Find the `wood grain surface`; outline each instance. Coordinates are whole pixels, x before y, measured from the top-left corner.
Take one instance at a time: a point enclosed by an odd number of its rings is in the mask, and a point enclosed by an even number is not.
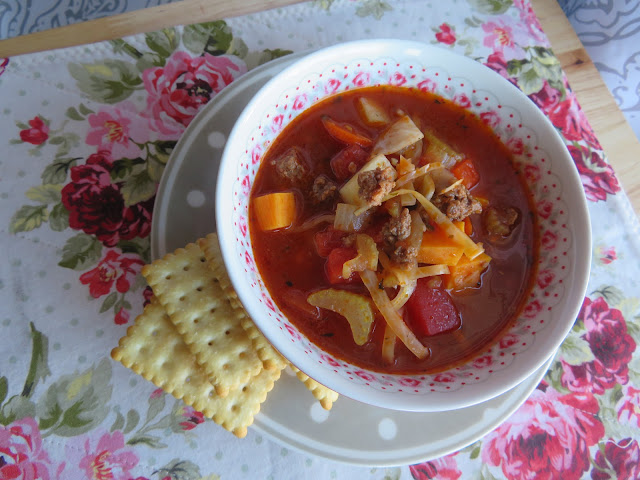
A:
[[[640,213],[640,143],[616,103],[568,20],[555,0],[531,0],[535,11],[569,80],[570,84],[587,116],[636,212]],[[0,58],[53,49],[98,42],[182,24],[202,22],[231,17],[297,3],[301,0],[183,0],[178,2],[71,25],[0,41]]]

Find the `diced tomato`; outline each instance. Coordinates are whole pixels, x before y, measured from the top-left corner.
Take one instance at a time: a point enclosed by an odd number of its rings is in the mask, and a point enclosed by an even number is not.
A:
[[[316,233],[314,239],[318,254],[322,257],[326,257],[336,248],[344,246],[343,239],[348,233],[336,229],[331,226],[323,231]]]
[[[417,335],[430,336],[459,328],[461,324],[461,317],[450,295],[446,290],[439,288],[431,288],[428,286],[429,278],[422,278],[418,280],[417,286],[406,305],[406,314],[408,317],[408,324]]]
[[[328,279],[331,284],[338,284],[353,283],[359,280],[359,275],[355,272],[347,279],[343,278],[342,275],[343,263],[356,257],[358,251],[354,248],[340,247],[332,250],[327,259],[325,269]]]
[[[328,133],[335,139],[348,145],[353,144],[357,144],[364,147],[368,147],[372,144],[372,140],[356,131],[352,125],[339,123],[327,116],[323,116],[321,120]]]
[[[368,156],[367,151],[355,143],[345,148],[338,153],[331,159],[330,164],[332,170],[336,178],[340,181],[345,180],[350,177],[366,163]]]
[[[469,189],[476,185],[479,181],[480,177],[478,173],[472,160],[468,158],[459,162],[450,170],[456,178],[461,179],[464,186]]]

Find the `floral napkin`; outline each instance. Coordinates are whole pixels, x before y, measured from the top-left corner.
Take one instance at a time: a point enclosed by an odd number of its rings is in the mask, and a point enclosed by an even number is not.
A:
[[[446,2],[414,0],[319,0],[232,19],[174,28],[97,44],[0,60],[0,191],[3,251],[7,261],[0,263],[0,330],[3,340],[0,373],[0,478],[182,479],[217,478],[501,478],[640,478],[640,326],[640,290],[635,269],[640,260],[639,223],[570,87],[528,0],[461,0]],[[594,246],[588,294],[574,327],[541,384],[515,414],[487,436],[460,451],[415,465],[381,468],[349,466],[293,450],[254,431],[239,441],[192,409],[110,360],[109,353],[151,295],[140,275],[142,265],[150,261],[149,238],[155,193],[166,162],[185,128],[207,102],[236,79],[258,65],[287,54],[355,39],[388,37],[417,40],[467,55],[499,72],[525,92],[561,132],[582,179],[589,205]],[[539,215],[548,214],[548,205],[540,204]]]

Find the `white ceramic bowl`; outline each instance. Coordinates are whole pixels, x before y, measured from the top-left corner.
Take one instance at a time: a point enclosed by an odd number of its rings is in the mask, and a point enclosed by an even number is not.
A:
[[[337,45],[314,52],[291,65],[270,81],[254,96],[236,122],[223,153],[217,184],[216,205],[217,229],[226,266],[239,298],[260,330],[283,355],[308,375],[339,393],[372,405],[406,411],[443,411],[469,406],[492,398],[515,386],[535,371],[553,354],[570,330],[583,300],[589,274],[591,244],[589,219],[584,193],[575,167],[562,140],[550,122],[528,98],[501,76],[473,60],[421,43],[396,40],[368,40]],[[307,339],[280,311],[270,296],[256,268],[247,219],[249,194],[262,156],[282,129],[302,111],[326,96],[355,88],[380,84],[401,85],[427,89],[456,102],[461,102],[492,126],[505,145],[513,149],[515,162],[521,164],[537,207],[540,231],[539,263],[534,288],[521,315],[510,330],[495,343],[465,364],[441,373],[422,375],[391,375],[365,370],[329,355]]]

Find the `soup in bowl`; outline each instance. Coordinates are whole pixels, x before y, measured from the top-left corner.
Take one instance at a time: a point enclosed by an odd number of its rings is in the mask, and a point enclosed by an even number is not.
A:
[[[580,306],[588,280],[590,232],[585,199],[575,167],[553,126],[522,93],[500,76],[472,60],[415,42],[380,40],[342,44],[310,54],[280,73],[256,94],[237,121],[224,151],[217,186],[217,227],[224,259],[238,296],[260,330],[285,358],[317,381],[351,398],[386,408],[419,411],[447,410],[479,403],[516,386],[549,358],[569,331]]]

